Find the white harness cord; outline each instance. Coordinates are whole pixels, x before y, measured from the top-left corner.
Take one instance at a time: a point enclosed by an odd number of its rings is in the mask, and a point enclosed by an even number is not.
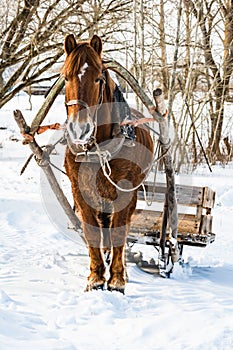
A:
[[[97,143],[95,141],[95,145],[97,150],[95,153],[98,155],[101,167],[104,175],[113,186],[120,191],[125,192],[132,192],[136,190],[141,186],[142,186],[145,200],[147,203],[147,196],[146,189],[144,183],[146,180],[154,164],[154,163],[163,158],[163,157],[166,153],[166,152],[160,156],[156,158],[156,154],[159,147],[157,147],[156,152],[154,156],[154,158],[149,167],[148,167],[143,171],[147,172],[144,179],[136,186],[132,188],[128,189],[123,188],[117,185],[111,178],[111,168],[108,159],[110,155],[111,158],[111,154],[107,151],[103,152],[102,153]]]

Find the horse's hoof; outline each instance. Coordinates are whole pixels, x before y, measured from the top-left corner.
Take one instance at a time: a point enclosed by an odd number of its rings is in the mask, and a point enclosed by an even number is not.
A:
[[[118,291],[124,294],[125,286],[125,281],[121,274],[118,274],[114,275],[109,279],[107,289],[110,291]]]
[[[103,277],[101,277],[95,274],[93,274],[88,277],[88,281],[86,289],[86,291],[97,290],[103,290],[105,285],[105,278]]]
[[[103,282],[102,284],[96,285],[91,286],[91,285],[88,284],[86,287],[85,292],[88,292],[94,290],[102,290],[103,292],[105,284]]]
[[[124,287],[122,288],[108,286],[107,289],[107,290],[113,292],[111,291],[116,291],[121,293],[124,294],[125,294],[125,288]]]

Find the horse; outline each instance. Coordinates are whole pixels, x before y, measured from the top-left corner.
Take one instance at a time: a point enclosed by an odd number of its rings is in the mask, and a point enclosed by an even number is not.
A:
[[[102,58],[102,39],[95,34],[90,40],[77,42],[73,34],[68,34],[65,39],[64,45],[65,59],[62,70],[65,80],[65,101],[67,113],[67,145],[65,155],[65,168],[71,184],[75,212],[82,223],[82,230],[89,250],[90,268],[90,273],[87,279],[86,291],[97,289],[104,289],[106,281],[108,291],[118,291],[124,293],[126,284],[125,249],[126,238],[129,231],[131,218],[135,210],[137,201],[137,190],[144,180],[152,162],[154,145],[148,129],[144,126],[133,126],[133,138],[128,139],[120,117],[120,108],[114,99],[114,92],[118,88],[104,64]],[[109,266],[108,281],[105,277],[106,265],[103,254],[111,252]]]

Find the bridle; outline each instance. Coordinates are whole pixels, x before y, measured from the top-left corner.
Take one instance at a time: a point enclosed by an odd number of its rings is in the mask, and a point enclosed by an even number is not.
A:
[[[98,78],[96,82],[98,81],[100,84],[100,91],[99,98],[97,103],[97,107],[94,115],[94,117],[98,110],[101,106],[103,102],[103,94],[106,82],[105,73],[105,71],[103,71],[102,76],[101,78]],[[88,112],[89,115],[91,115],[90,112],[90,108],[88,104],[84,101],[79,99],[75,99],[71,100],[67,101],[69,102],[65,102],[66,107],[76,105],[80,105],[86,108]]]
[[[97,127],[98,123],[97,122],[98,111],[102,105],[103,103],[103,96],[104,90],[106,83],[105,73],[106,72],[102,71],[102,75],[99,79],[98,77],[98,82],[100,83],[99,92],[99,96],[95,111],[93,117],[94,118],[91,118],[91,112],[90,107],[85,101],[78,99],[69,100],[68,102],[65,102],[66,107],[67,111],[67,116],[68,114],[68,107],[71,106],[78,105],[82,106],[87,110],[89,118],[93,121],[94,128],[92,133],[86,143],[82,145],[83,150],[87,150],[87,145],[92,145],[95,141],[96,143]],[[67,123],[68,121],[68,115],[67,117]]]

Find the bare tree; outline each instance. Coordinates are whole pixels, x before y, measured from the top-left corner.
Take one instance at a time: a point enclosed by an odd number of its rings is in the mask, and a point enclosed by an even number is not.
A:
[[[0,6],[0,21],[0,108],[20,90],[46,79],[51,79],[54,64],[63,60],[63,42],[66,34],[73,32],[77,38],[87,39],[94,34],[99,34],[105,42],[105,52],[124,63],[134,74],[145,89],[152,91],[157,80],[160,84],[169,100],[171,119],[175,128],[177,144],[175,150],[179,149],[180,161],[190,158],[195,162],[199,161],[198,149],[200,142],[196,134],[197,125],[211,127],[202,135],[209,138],[205,144],[211,160],[222,159],[220,144],[223,128],[225,102],[229,95],[229,86],[233,68],[233,0],[176,0],[152,0],[148,1],[138,0],[20,0],[1,0],[4,7]],[[173,103],[178,97],[182,97],[183,102]],[[43,75],[49,70],[51,76]],[[181,12],[181,1],[184,8]]]
[[[61,59],[63,52],[63,44],[64,36],[73,31],[77,38],[84,38],[96,32],[107,38],[113,36],[114,31],[117,32],[117,22],[124,17],[129,1],[118,2],[111,0],[78,0],[19,0],[13,3],[13,7],[8,10],[8,15],[4,22],[1,22],[0,33],[1,37],[0,48],[0,108],[12,98],[16,93],[32,84],[47,79],[41,75],[45,72]]]
[[[208,86],[212,91],[209,95],[211,130],[209,138],[208,151],[209,155],[212,160],[222,160],[222,156],[220,148],[220,143],[222,135],[222,131],[224,116],[224,104],[228,96],[230,79],[233,69],[233,4],[231,0],[221,1],[223,0],[214,1],[208,0],[200,1],[184,0],[185,5],[189,7],[196,18],[202,37],[202,49],[205,66],[205,75]],[[218,41],[223,53],[221,58],[216,53],[216,47],[214,42],[214,38]]]

